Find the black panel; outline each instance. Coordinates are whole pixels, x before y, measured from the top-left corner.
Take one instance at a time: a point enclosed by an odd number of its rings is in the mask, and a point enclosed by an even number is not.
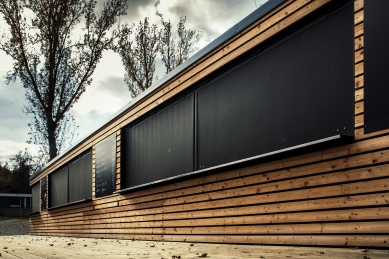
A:
[[[83,199],[91,199],[92,197],[92,152],[89,152],[89,153],[82,157],[82,167],[83,177],[82,181],[84,182],[82,196],[83,194]]]
[[[47,197],[47,178],[45,177],[43,178],[42,178],[40,182],[41,186],[40,189],[41,187],[41,209],[43,210],[47,209],[46,205]]]
[[[68,167],[66,166],[60,170],[49,175],[49,199],[50,207],[54,207],[62,205],[68,203]]]
[[[77,201],[83,199],[82,196],[82,189],[84,184],[83,180],[82,169],[82,161],[83,160],[79,159],[69,165],[69,201],[67,202],[72,202]]]
[[[389,25],[389,15],[388,17],[389,4],[389,0],[366,0],[364,3],[364,79],[365,86],[364,91],[364,111],[365,133],[368,133],[389,128],[389,85],[387,81],[389,65],[389,35],[388,31]]]
[[[354,49],[354,27],[353,4],[321,21],[313,22],[269,48],[252,60],[240,65],[198,91],[198,133],[198,169],[206,168],[301,144],[337,135],[353,135],[354,113],[353,75]]]
[[[80,158],[69,165],[69,203],[86,199],[90,199],[92,196],[92,157],[90,152],[88,154]]]
[[[123,131],[123,136],[124,156],[123,161],[125,173],[123,188],[127,188],[182,174],[193,171],[193,147],[194,125],[194,97],[192,95],[183,99],[161,111],[152,117],[129,129]]]
[[[112,194],[116,189],[116,134],[114,133],[100,142],[96,144],[95,165],[95,197],[101,197],[106,196]]]
[[[41,211],[40,210],[40,183],[38,182],[32,186],[32,213]]]

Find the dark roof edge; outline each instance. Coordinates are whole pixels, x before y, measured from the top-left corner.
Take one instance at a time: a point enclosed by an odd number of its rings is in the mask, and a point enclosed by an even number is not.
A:
[[[248,27],[256,21],[267,14],[286,0],[269,0],[225,32],[195,54],[168,74],[155,83],[149,88],[133,99],[126,105],[110,116],[107,120],[94,130],[82,137],[70,147],[57,156],[43,167],[39,172],[31,176],[30,180],[34,178],[51,165],[61,158],[71,150],[84,141],[93,134],[97,132],[119,116],[120,115],[133,106],[153,93],[171,79],[180,73],[200,59]]]

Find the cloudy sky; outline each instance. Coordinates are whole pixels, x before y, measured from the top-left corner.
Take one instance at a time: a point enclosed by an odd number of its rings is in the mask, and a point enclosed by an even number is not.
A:
[[[129,8],[126,16],[121,18],[125,22],[136,23],[147,15],[152,23],[160,24],[160,19],[157,13],[162,14],[165,20],[170,19],[175,25],[181,16],[187,16],[186,28],[203,31],[203,36],[199,45],[200,49],[252,12],[267,0],[136,0],[129,0]],[[98,127],[114,113],[130,101],[131,97],[123,78],[125,72],[119,55],[112,52],[105,52],[93,75],[93,82],[70,112],[75,116],[79,129],[79,138],[83,137]],[[25,143],[29,138],[29,129],[28,125],[30,118],[22,112],[22,108],[25,103],[23,87],[19,81],[9,85],[5,84],[4,77],[7,71],[12,69],[12,59],[0,50],[0,163],[3,164],[8,161],[10,156],[25,148],[29,149],[32,153],[36,152],[36,148]],[[164,73],[162,63],[157,59],[157,77],[162,78]],[[0,14],[0,28],[5,29],[5,23]],[[98,0],[100,7],[104,1]],[[103,103],[110,105],[101,105]]]

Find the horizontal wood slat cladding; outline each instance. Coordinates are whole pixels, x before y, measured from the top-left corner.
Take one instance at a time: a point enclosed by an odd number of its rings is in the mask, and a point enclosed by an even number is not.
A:
[[[302,212],[306,211],[339,209],[343,211],[348,208],[354,208],[370,206],[387,206],[389,197],[387,193],[377,193],[373,194],[346,196],[331,198],[296,201],[286,202],[274,204],[266,204],[247,206],[243,207],[246,215],[274,214],[296,212],[296,210]],[[51,217],[49,223],[36,227],[40,228],[43,226],[54,226],[59,223],[68,225],[91,224],[92,220],[101,219],[114,219],[118,222],[127,222],[165,220],[172,220],[198,218],[208,218],[234,216],[242,215],[242,207],[231,207],[229,208],[213,209],[197,211],[171,213],[165,214],[150,214],[150,210],[127,211],[119,213],[105,213],[90,215],[80,214],[75,214],[67,218]]]
[[[385,220],[389,211],[389,207],[378,207],[374,208],[353,209],[343,210],[324,211],[304,212],[296,212],[278,213],[274,214],[270,213],[256,215],[217,217],[213,217],[193,219],[159,220],[154,220],[150,218],[149,221],[142,221],[142,217],[128,218],[112,218],[96,220],[89,222],[76,221],[74,222],[59,222],[56,224],[44,224],[41,226],[33,227],[30,229],[39,229],[43,228],[48,231],[59,232],[64,229],[89,229],[102,228],[109,232],[109,229],[122,228],[145,228],[158,227],[162,228],[169,227],[191,227],[212,226],[241,225],[259,225],[295,223],[322,222],[342,222],[366,220]],[[364,233],[370,233],[368,231]]]
[[[335,223],[331,222],[323,223],[297,224],[282,224],[260,225],[252,225],[220,226],[204,226],[174,227],[147,227],[135,228],[125,227],[123,223],[120,228],[106,228],[105,226],[99,227],[87,228],[80,226],[77,228],[61,227],[61,233],[82,233],[84,232],[88,234],[94,233],[109,234],[115,233],[130,234],[179,234],[183,235],[188,234],[214,234],[218,235],[223,234],[237,234],[241,235],[254,234],[268,234],[272,235],[279,234],[312,234],[314,235],[318,233],[323,234],[362,234],[366,233],[377,234],[387,234],[389,229],[389,221],[367,221],[363,222],[347,222]],[[47,232],[55,233],[57,230],[46,229]]]
[[[388,247],[389,229],[389,129],[369,134],[363,134],[364,119],[364,19],[363,0],[354,0],[355,20],[355,141],[349,144],[218,173],[206,175],[124,194],[116,194],[79,204],[30,215],[30,230],[32,234],[41,235],[169,241],[204,242],[219,243],[289,245],[356,246]],[[117,135],[116,185],[120,189],[121,128],[148,111],[172,97],[227,63],[328,2],[324,0],[288,0],[273,11],[233,38],[194,64],[140,104],[125,112],[114,121],[82,143],[31,182],[32,184],[88,148],[92,147],[93,162],[95,155],[95,144],[115,131]]]

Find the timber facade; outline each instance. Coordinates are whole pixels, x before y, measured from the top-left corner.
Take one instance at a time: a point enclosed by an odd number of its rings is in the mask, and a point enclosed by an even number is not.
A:
[[[243,29],[177,73],[129,107],[120,112],[106,124],[48,165],[38,174],[32,177],[30,182],[33,189],[33,213],[30,217],[30,234],[41,235],[173,241],[252,244],[381,247],[389,247],[389,127],[379,126],[370,131],[365,129],[371,124],[365,123],[365,106],[364,53],[365,45],[364,0],[346,1],[314,0],[285,0],[273,7]],[[320,115],[304,113],[311,106],[302,106],[302,113],[310,119],[298,121],[302,116],[291,114],[292,107],[306,101],[297,99],[311,88],[280,88],[279,95],[286,108],[279,112],[275,105],[271,110],[273,115],[293,119],[297,123],[279,124],[280,128],[290,128],[291,144],[284,144],[290,139],[282,139],[280,143],[273,145],[270,136],[262,136],[273,149],[258,149],[254,140],[269,132],[256,131],[247,139],[231,137],[235,142],[232,148],[224,145],[226,140],[206,122],[209,121],[225,128],[225,120],[218,120],[220,114],[213,117],[200,107],[207,107],[214,112],[220,106],[212,106],[222,94],[217,91],[207,94],[208,89],[227,86],[243,71],[265,71],[273,62],[261,64],[278,53],[287,53],[278,58],[298,68],[309,62],[318,62],[312,44],[303,47],[314,56],[302,54],[303,62],[296,63],[297,58],[286,59],[290,42],[300,46],[304,39],[310,35],[320,44],[321,26],[330,33],[338,33],[343,45],[335,50],[336,64],[305,71],[300,81],[310,80],[308,74],[318,75],[323,85],[311,85],[315,90],[306,97],[312,107],[321,101],[321,91],[328,105],[323,104]],[[150,155],[142,146],[134,148],[136,140],[149,139],[155,135],[142,135],[156,123],[177,110],[178,114],[185,109],[195,117],[193,121],[184,114],[178,124],[184,135],[176,134],[179,144],[169,144],[180,146],[187,138],[194,139],[172,164],[166,165],[167,156],[149,166],[145,162],[161,154]],[[98,174],[113,164],[113,185]],[[140,177],[143,173],[167,167],[172,172],[159,177],[160,173]],[[323,50],[332,42],[328,41],[320,47],[331,62],[331,49]],[[240,142],[254,143],[248,150],[238,151]],[[251,122],[240,127],[266,127]],[[230,105],[240,111],[244,110],[240,103]],[[81,184],[88,186],[80,191],[73,186]],[[278,67],[282,73],[282,64],[277,63],[271,73]],[[194,159],[186,161],[187,156],[194,153]],[[240,113],[237,118],[245,117],[247,113]],[[338,127],[325,129],[325,124]],[[137,152],[145,155],[137,157],[132,155]],[[348,86],[329,88],[335,84]],[[225,82],[221,81],[229,75],[233,75]],[[232,114],[231,108],[222,107]],[[321,63],[311,63],[317,68]],[[287,80],[294,80],[294,73]],[[333,93],[326,93],[327,86]],[[293,136],[301,141],[293,142]],[[104,153],[110,158],[104,161]],[[175,133],[173,129],[164,133]]]

